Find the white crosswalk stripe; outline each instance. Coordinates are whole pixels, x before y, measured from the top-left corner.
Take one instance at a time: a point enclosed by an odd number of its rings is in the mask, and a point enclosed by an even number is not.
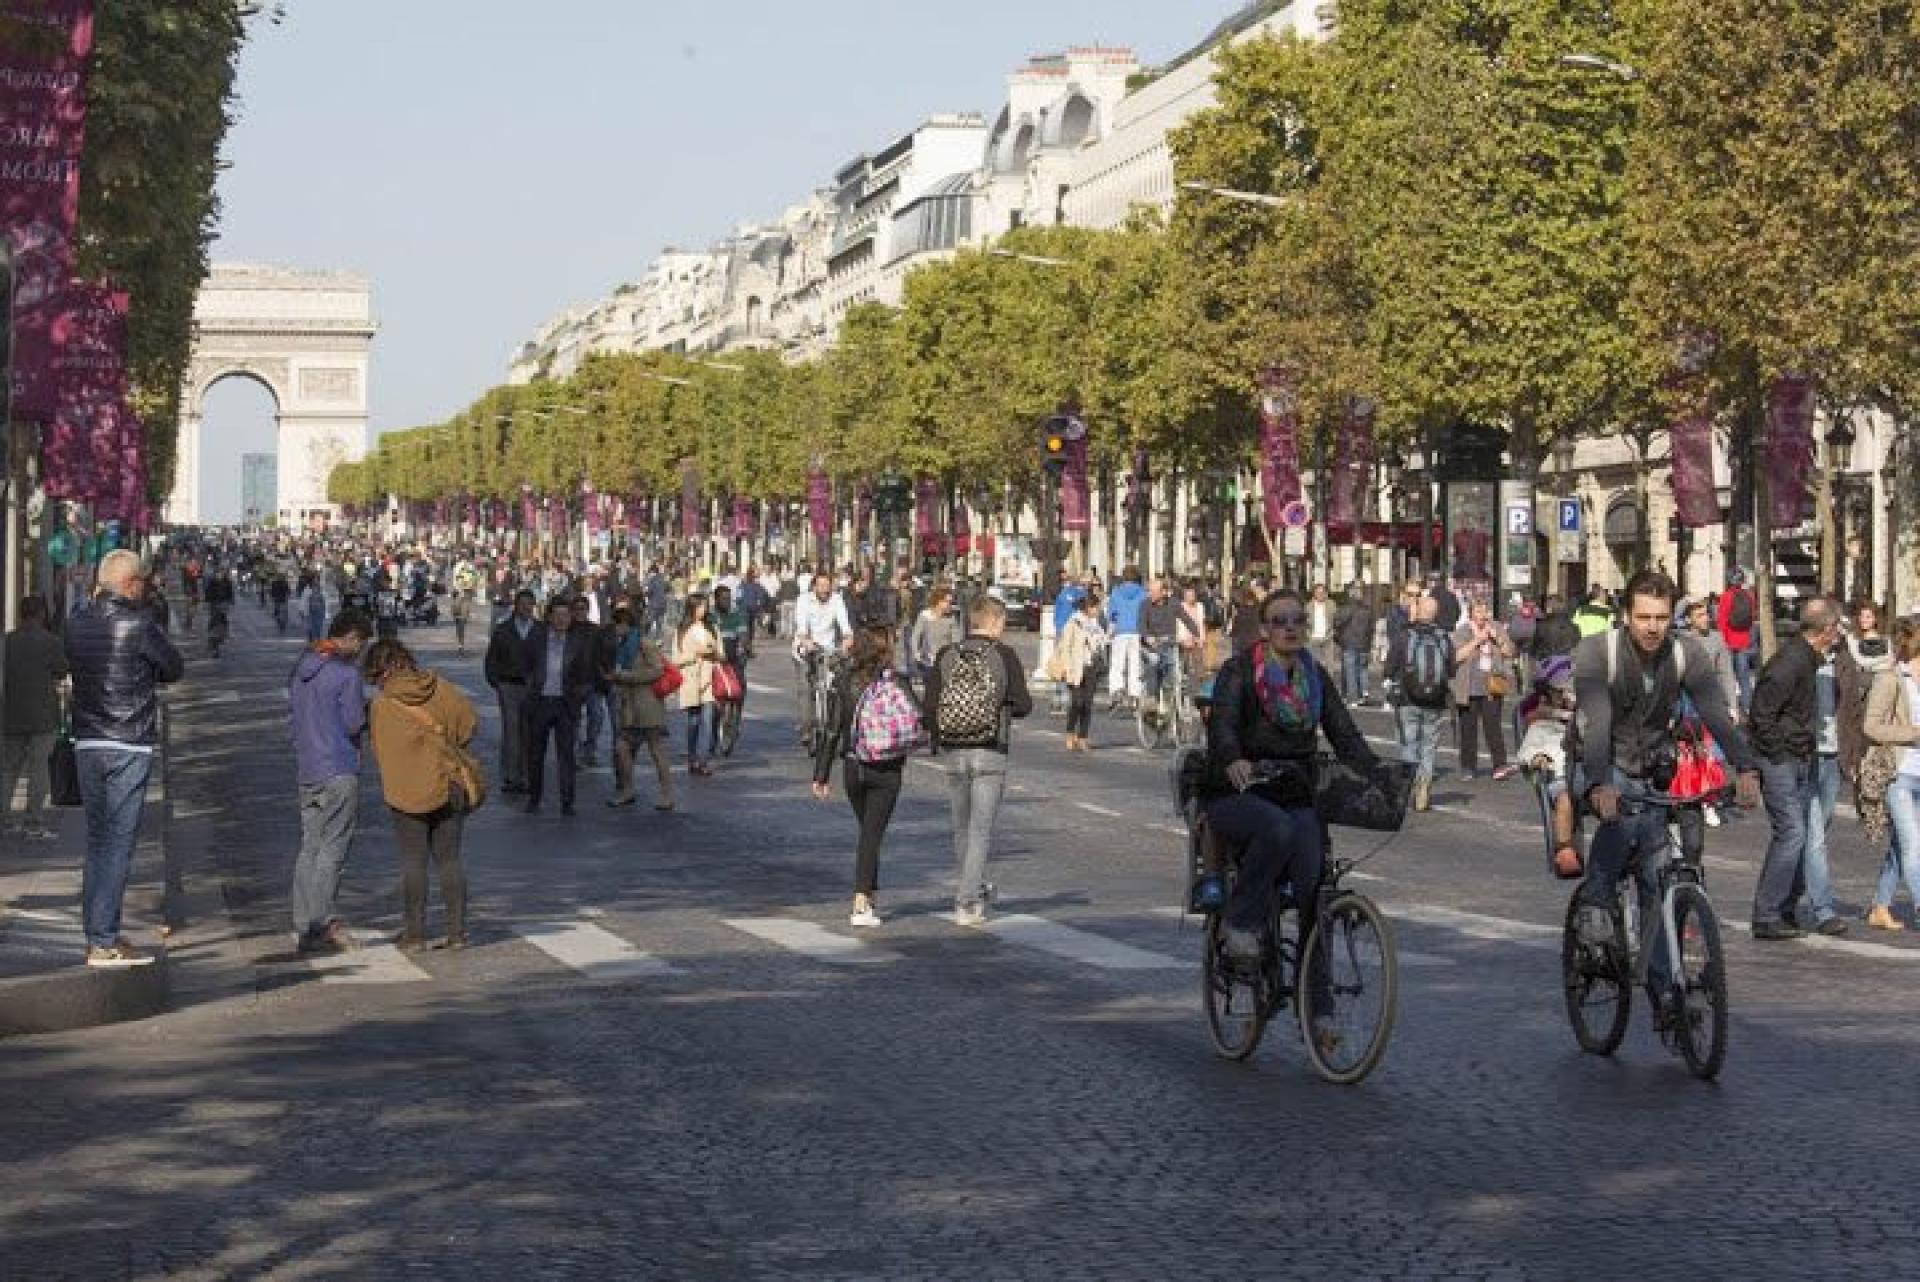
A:
[[[322,983],[389,984],[427,981],[432,977],[391,944],[375,944],[360,947],[350,952],[316,956],[308,960],[308,965],[320,974]]]
[[[640,950],[624,939],[608,930],[584,921],[545,921],[514,924],[514,932],[551,958],[593,980],[614,980],[651,978],[678,973],[675,968],[663,960]]]
[[[1105,970],[1128,971],[1191,969],[1194,963],[1190,960],[1147,951],[1096,934],[1039,917],[1022,914],[989,915],[984,928],[996,938]]]
[[[815,960],[835,965],[884,963],[898,960],[897,954],[871,947],[861,940],[836,934],[815,923],[788,918],[725,919],[727,926]]]

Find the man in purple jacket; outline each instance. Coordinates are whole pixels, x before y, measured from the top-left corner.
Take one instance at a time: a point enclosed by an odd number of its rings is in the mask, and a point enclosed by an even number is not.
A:
[[[293,921],[300,952],[343,952],[355,944],[336,911],[338,891],[356,826],[359,788],[359,742],[366,723],[366,704],[356,659],[373,630],[372,621],[361,611],[344,610],[333,620],[326,639],[315,643],[301,658],[289,680],[291,731],[297,759],[302,838],[290,895]]]

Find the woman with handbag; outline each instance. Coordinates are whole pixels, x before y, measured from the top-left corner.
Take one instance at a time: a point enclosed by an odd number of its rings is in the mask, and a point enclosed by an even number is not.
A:
[[[700,752],[703,734],[709,750],[713,748],[714,672],[720,644],[711,627],[708,598],[699,594],[687,596],[684,616],[677,630],[673,660],[682,677],[679,693],[680,706],[686,716],[688,771],[692,776],[709,776],[713,773],[709,758]]]
[[[484,778],[467,748],[478,725],[472,704],[455,684],[418,668],[411,652],[399,641],[383,639],[370,648],[366,662],[367,679],[379,691],[369,708],[370,743],[380,771],[382,792],[393,819],[401,864],[404,927],[396,942],[401,951],[419,951],[427,948],[426,911],[429,857],[437,867],[446,918],[445,948],[466,947],[466,882],[460,849],[465,816],[484,799]]]
[[[672,780],[666,747],[667,717],[665,702],[658,685],[668,671],[675,671],[658,648],[635,626],[630,608],[616,608],[613,613],[614,665],[608,676],[616,694],[615,715],[616,731],[613,754],[616,795],[606,803],[613,808],[634,805],[633,772],[637,748],[644,743],[654,765],[660,789],[654,808],[664,812],[675,808]]]
[[[1867,920],[1869,927],[1891,931],[1903,928],[1890,909],[1900,882],[1904,879],[1920,918],[1920,623],[1904,618],[1896,624],[1893,635],[1893,666],[1875,675],[1868,696],[1862,732],[1868,745],[1856,775],[1856,795],[1862,821],[1870,838],[1889,837],[1889,848]]]
[[[1508,762],[1503,727],[1504,698],[1510,691],[1515,649],[1504,628],[1492,618],[1491,608],[1486,601],[1476,601],[1454,635],[1456,669],[1452,686],[1458,716],[1460,765],[1463,779],[1472,780],[1477,776],[1480,736],[1484,733],[1495,781],[1504,781],[1515,773],[1516,768]]]
[[[1095,695],[1104,678],[1104,658],[1109,636],[1100,614],[1098,597],[1090,593],[1081,598],[1062,632],[1052,656],[1050,676],[1066,686],[1069,692],[1065,745],[1068,751],[1090,751],[1089,734]]]

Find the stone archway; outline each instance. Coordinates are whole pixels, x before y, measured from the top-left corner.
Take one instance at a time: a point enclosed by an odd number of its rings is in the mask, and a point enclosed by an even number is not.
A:
[[[278,457],[278,519],[283,527],[299,528],[338,515],[326,498],[327,478],[336,463],[363,458],[367,448],[369,351],[374,333],[368,282],[363,277],[337,272],[309,272],[255,265],[215,265],[195,302],[196,340],[184,388],[178,462],[165,519],[178,525],[200,523],[201,439],[206,394],[214,384],[233,376],[249,377],[265,386],[276,402]]]

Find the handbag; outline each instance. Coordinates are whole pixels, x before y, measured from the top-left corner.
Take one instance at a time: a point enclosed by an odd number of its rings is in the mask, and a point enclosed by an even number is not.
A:
[[[678,692],[684,682],[684,675],[676,664],[668,663],[663,671],[662,675],[649,684],[649,688],[655,696],[663,700]]]
[[[484,768],[476,757],[447,736],[444,726],[419,707],[390,701],[393,705],[435,732],[447,756],[448,771],[452,781],[463,793],[465,800],[464,809],[469,812],[477,810],[485,803],[488,793],[488,782]]]
[[[1314,784],[1314,807],[1324,824],[1389,833],[1400,831],[1404,824],[1416,770],[1411,764],[1389,760],[1358,764],[1324,756],[1317,761]]]
[[[77,807],[82,804],[74,743],[70,735],[63,731],[56,740],[48,760],[50,788],[49,802],[55,807]]]
[[[1511,693],[1511,678],[1504,672],[1496,670],[1487,674],[1485,683],[1487,697],[1494,699],[1503,699]]]
[[[712,678],[712,690],[714,698],[721,702],[740,702],[744,697],[744,688],[736,668],[730,663],[723,662],[715,665]]]

